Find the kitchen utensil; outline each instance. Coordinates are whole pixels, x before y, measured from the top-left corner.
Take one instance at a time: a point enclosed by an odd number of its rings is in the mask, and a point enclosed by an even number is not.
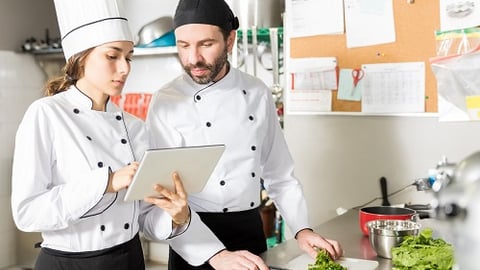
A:
[[[270,28],[269,30],[270,36],[272,55],[272,66],[273,80],[273,84],[271,88],[272,94],[274,98],[275,103],[277,104],[281,101],[283,93],[283,88],[280,84],[279,71],[279,59],[278,28]]]
[[[362,69],[353,69],[352,71],[352,75],[354,86],[355,89],[362,78],[363,80],[364,74],[364,70]]]
[[[389,206],[391,205],[388,199],[387,184],[386,180],[387,181],[385,177],[381,177],[380,180],[381,189],[382,199],[382,206]]]
[[[391,252],[391,248],[394,247],[399,246],[406,236],[414,235],[418,235],[419,231],[421,227],[421,224],[408,220],[375,220],[367,222],[367,226],[369,231],[369,240],[372,247],[374,249],[378,256],[389,259],[393,258],[392,257]]]
[[[137,41],[136,46],[146,45],[163,36],[172,31],[173,31],[173,18],[170,16],[163,16],[148,23],[142,27],[140,29],[138,33]]]
[[[419,219],[431,218],[434,214],[434,210],[431,206],[430,204],[404,204],[402,207],[408,208],[416,211],[416,215],[417,214]]]
[[[373,270],[377,268],[379,264],[377,261],[371,260],[358,259],[354,258],[343,257],[335,261],[345,267],[349,270]],[[297,257],[288,262],[286,269],[300,270],[304,270],[308,269],[308,264],[312,264],[315,263],[315,259],[312,259],[308,254],[303,254]]]
[[[375,220],[383,220],[387,219],[400,220],[414,220],[416,217],[416,211],[411,209],[398,207],[386,206],[373,206],[371,207],[364,207],[360,209],[359,214],[359,222],[360,228],[364,235],[369,235],[369,231],[367,226],[367,222]]]
[[[253,61],[253,76],[257,77],[257,65],[258,49],[257,30],[257,26],[253,25],[251,28],[252,42]]]

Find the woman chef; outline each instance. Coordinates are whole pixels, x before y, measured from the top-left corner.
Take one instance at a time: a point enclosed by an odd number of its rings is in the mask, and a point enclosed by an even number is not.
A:
[[[146,269],[138,234],[141,229],[147,238],[154,240],[172,238],[184,232],[190,221],[190,213],[185,192],[178,176],[174,173],[175,192],[159,186],[154,188],[164,199],[148,198],[144,201],[124,202],[124,195],[147,145],[143,122],[119,109],[108,98],[120,94],[130,71],[130,62],[133,51],[133,44],[127,21],[122,15],[121,1],[111,0],[54,0],[62,38],[62,45],[67,62],[64,68],[65,76],[49,83],[46,87],[47,97],[35,101],[27,110],[17,132],[12,177],[12,209],[14,221],[20,230],[30,232],[41,232],[43,240],[40,253],[35,264],[35,269],[126,269]]]

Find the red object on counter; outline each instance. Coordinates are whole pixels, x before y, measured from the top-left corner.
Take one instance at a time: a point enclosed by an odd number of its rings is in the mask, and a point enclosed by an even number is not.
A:
[[[383,206],[374,206],[372,207],[364,207],[360,209],[359,214],[359,222],[360,228],[364,235],[368,236],[369,234],[367,226],[367,222],[374,220],[385,220],[389,219],[398,220],[413,220],[416,214],[416,211],[408,208],[399,207]]]

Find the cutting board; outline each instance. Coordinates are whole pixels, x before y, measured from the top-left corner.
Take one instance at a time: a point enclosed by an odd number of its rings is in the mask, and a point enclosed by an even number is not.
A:
[[[374,270],[378,267],[379,263],[377,261],[352,258],[343,257],[335,262],[339,263],[344,266],[349,270]],[[287,269],[298,270],[308,270],[308,264],[312,264],[316,261],[306,254],[303,254],[291,260],[287,265]]]

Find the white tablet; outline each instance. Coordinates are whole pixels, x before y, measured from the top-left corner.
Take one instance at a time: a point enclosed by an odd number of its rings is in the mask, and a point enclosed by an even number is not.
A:
[[[171,148],[153,149],[147,150],[142,158],[138,169],[128,189],[124,201],[143,200],[145,197],[158,195],[153,188],[155,184],[159,184],[171,190],[174,189],[172,173],[176,171],[179,175],[188,194],[200,192],[203,188],[217,164],[225,149],[225,145],[211,145]]]

